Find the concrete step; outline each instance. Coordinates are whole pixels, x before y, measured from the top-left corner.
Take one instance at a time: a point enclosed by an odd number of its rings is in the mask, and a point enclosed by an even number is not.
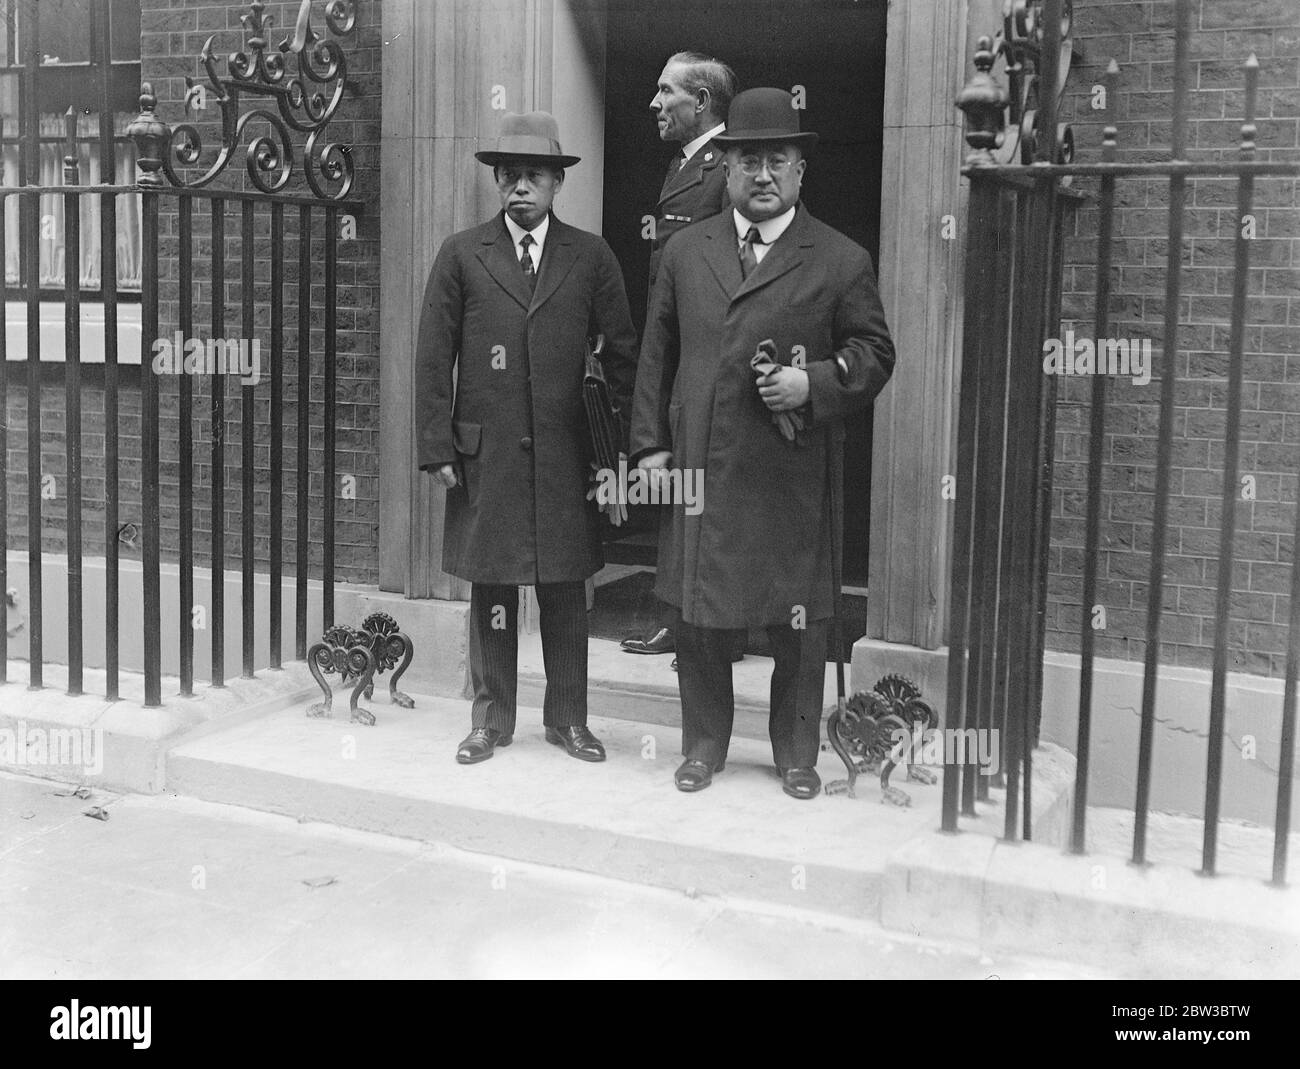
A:
[[[598,764],[579,763],[543,739],[540,709],[521,708],[514,743],[478,766],[455,764],[455,748],[468,729],[468,705],[462,701],[418,696],[415,711],[371,703],[381,725],[369,729],[341,720],[309,720],[300,709],[286,709],[173,748],[167,758],[167,789],[180,794],[413,839],[446,843],[457,848],[693,893],[738,896],[857,917],[878,915],[880,883],[888,854],[937,820],[937,789],[913,810],[893,810],[836,797],[801,803],[782,794],[766,743],[736,738],[726,769],[706,792],[691,796],[675,790],[672,774],[679,762],[677,733],[658,725],[593,717],[590,725],[606,746],[610,759]],[[825,776],[835,775],[831,761],[822,761]]]
[[[627,654],[612,640],[590,639],[588,657],[588,698],[590,715],[680,729],[680,694],[671,654],[644,656]],[[769,695],[773,661],[768,657],[749,655],[732,666],[735,707],[733,737],[768,741]],[[546,685],[539,634],[525,633],[520,635],[518,691],[518,703],[541,707]],[[823,711],[833,707],[836,699],[835,666],[828,662],[823,695]]]
[[[618,679],[589,679],[588,700],[589,715],[638,723],[681,731],[681,706],[674,673],[671,688],[656,684],[641,684]],[[737,695],[732,737],[761,741],[768,740],[768,706]],[[542,673],[521,672],[518,682],[518,700],[520,704],[541,708],[545,693],[545,677]]]
[[[783,795],[766,741],[734,738],[726,767],[706,792],[685,795],[674,788],[673,773],[679,762],[677,732],[652,723],[593,717],[590,725],[608,748],[606,763],[580,763],[544,741],[539,709],[521,708],[514,743],[478,766],[456,765],[453,752],[468,728],[468,702],[417,695],[414,711],[391,707],[379,695],[369,706],[381,722],[375,727],[307,718],[304,705],[285,708],[176,745],[166,757],[166,789],[170,792],[396,836],[445,843],[458,848],[686,892],[725,895],[861,919],[879,916],[882,879],[891,853],[938,828],[941,786],[908,785],[914,804],[910,809],[882,805],[876,784],[862,780],[857,798],[824,795],[806,803]],[[843,773],[835,754],[823,753],[819,768],[825,781]],[[995,805],[976,823],[995,835],[1001,825]],[[1053,794],[1045,779],[1038,798]]]

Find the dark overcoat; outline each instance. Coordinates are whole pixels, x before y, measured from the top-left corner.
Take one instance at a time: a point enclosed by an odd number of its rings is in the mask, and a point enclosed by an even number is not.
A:
[[[807,622],[833,614],[832,582],[831,487],[842,485],[844,416],[867,407],[892,374],[894,355],[869,255],[859,245],[811,217],[801,205],[793,221],[746,280],[742,278],[732,211],[680,231],[665,250],[639,361],[631,442],[633,459],[658,449],[671,449],[673,468],[703,470],[702,510],[692,516],[677,502],[660,531],[656,594],[681,609],[686,622],[702,627],[739,628],[791,623],[798,611]],[[758,392],[750,361],[762,340],[772,339],[783,364],[804,353],[811,397],[801,413],[807,426],[794,443],[782,438]]]
[[[461,480],[447,495],[442,570],[472,582],[526,585],[587,579],[602,567],[597,505],[586,499],[591,471],[582,395],[586,339],[600,332],[606,339],[602,362],[614,398],[627,413],[635,374],[636,344],[621,269],[604,239],[551,218],[534,293],[530,293],[502,214],[481,226],[452,235],[441,247],[426,285],[416,360],[418,464],[422,469],[455,463]]]
[[[654,211],[655,227],[651,247],[649,271],[649,295],[652,300],[659,265],[665,244],[672,235],[686,226],[714,215],[730,207],[725,174],[721,166],[725,154],[722,146],[717,141],[710,141],[698,149],[685,165],[667,178]]]

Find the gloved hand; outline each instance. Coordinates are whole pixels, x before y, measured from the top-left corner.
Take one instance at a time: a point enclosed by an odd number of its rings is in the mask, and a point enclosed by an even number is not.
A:
[[[757,379],[762,379],[780,370],[782,366],[778,361],[776,345],[772,339],[765,339],[758,344],[750,365],[754,371]],[[772,412],[772,419],[785,439],[792,442],[796,440],[796,433],[804,428],[803,419],[797,411]]]

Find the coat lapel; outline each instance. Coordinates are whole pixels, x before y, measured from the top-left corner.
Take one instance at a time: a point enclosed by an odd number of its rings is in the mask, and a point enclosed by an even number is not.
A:
[[[707,228],[707,239],[704,258],[728,299],[732,298],[744,281],[739,261],[738,245],[732,211],[727,209],[701,225]]]
[[[518,260],[515,255],[513,242],[504,221],[504,216],[500,215],[484,227],[481,245],[477,251],[477,256],[494,280],[524,308],[528,309],[533,299]]]
[[[561,222],[552,215],[542,255],[539,275],[528,312],[529,316],[533,315],[558,289],[576,262],[576,254],[572,240],[571,228]]]
[[[806,210],[800,205],[788,229],[774,242],[760,263],[732,294],[732,300],[735,301],[761,288],[799,266],[803,261],[804,249],[812,249],[813,243]],[[737,273],[739,274],[739,258],[737,253]],[[730,223],[732,215],[724,212]]]
[[[665,182],[657,203],[660,205],[670,198],[679,194],[686,189],[702,183],[709,172],[722,163],[723,152],[715,142],[710,141],[692,156],[683,168]]]

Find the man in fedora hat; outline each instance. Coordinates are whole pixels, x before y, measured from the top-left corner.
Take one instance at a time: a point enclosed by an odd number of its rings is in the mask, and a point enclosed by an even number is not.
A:
[[[656,92],[649,105],[655,119],[660,139],[680,145],[669,164],[654,212],[654,228],[651,234],[647,305],[652,304],[658,268],[667,239],[687,225],[718,214],[730,206],[722,163],[724,148],[715,138],[725,131],[727,112],[736,91],[736,75],[726,63],[698,52],[684,51],[670,55],[659,77]],[[661,602],[655,629],[646,637],[631,637],[620,642],[623,651],[644,655],[672,653],[675,649],[673,628],[677,609]],[[740,636],[733,654],[734,661],[743,658],[744,636]]]
[[[469,659],[473,691],[472,730],[456,752],[459,763],[478,763],[510,743],[515,730],[518,586],[536,586],[547,685],[543,708],[546,739],[582,761],[604,761],[605,750],[587,727],[587,619],[584,581],[602,567],[597,505],[587,498],[590,473],[582,397],[587,340],[602,333],[607,341],[600,356],[613,396],[626,412],[635,371],[636,345],[621,269],[604,239],[562,223],[550,210],[567,168],[579,160],[561,151],[556,120],[545,112],[505,115],[495,147],[475,154],[492,171],[503,211],[480,226],[453,235],[442,244],[426,286],[417,352],[418,465],[447,487],[442,567],[472,584]]]
[[[759,87],[736,95],[723,136],[730,210],[678,233],[664,250],[638,366],[630,456],[655,479],[668,468],[707,470],[707,498],[691,515],[678,503],[661,529],[657,593],[680,610],[677,631],[684,759],[674,779],[683,792],[704,789],[725,765],[734,712],[729,649],[735,629],[765,627],[774,655],[769,728],[774,760],[786,794],[806,800],[820,792],[817,763],[828,637],[837,591],[841,486],[845,416],[868,406],[892,374],[894,355],[869,255],[855,243],[813,218],[798,200],[814,133],[802,132],[791,93]]]

